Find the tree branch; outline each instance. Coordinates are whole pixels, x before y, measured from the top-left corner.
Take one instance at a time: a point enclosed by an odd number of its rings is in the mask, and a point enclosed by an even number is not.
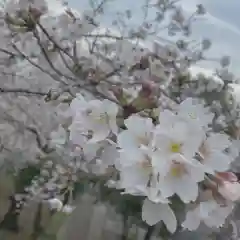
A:
[[[17,88],[13,89],[15,88],[6,88],[0,87],[0,93],[16,93],[23,94],[34,95],[45,96],[49,93],[45,92],[33,91],[32,90]]]

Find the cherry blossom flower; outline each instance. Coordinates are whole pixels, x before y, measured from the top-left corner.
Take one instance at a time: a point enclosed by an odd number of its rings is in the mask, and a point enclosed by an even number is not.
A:
[[[206,167],[206,171],[210,173],[212,173],[215,171],[219,172],[223,172],[229,169],[230,165],[233,160],[233,158],[228,154],[224,151],[230,146],[231,146],[231,142],[228,136],[222,133],[211,133],[206,139],[203,143],[199,150],[199,152],[202,158],[202,164]]]
[[[192,231],[196,230],[199,226],[202,221],[206,226],[207,226],[211,228],[217,228],[222,227],[227,217],[231,212],[233,208],[233,205],[231,204],[224,206],[219,205],[216,201],[212,200],[210,200],[205,202],[201,202],[196,208],[192,210],[187,212],[186,218],[182,225],[185,229]]]
[[[238,102],[233,99],[231,92],[231,86],[235,89],[237,85],[229,85],[235,78],[228,68],[230,62],[228,57],[223,57],[220,62],[222,69],[216,71],[221,79],[199,75],[194,82],[191,77],[185,82],[190,65],[203,58],[203,54],[212,44],[207,38],[198,44],[192,41],[178,39],[175,44],[155,42],[152,51],[150,45],[145,47],[139,39],[133,39],[136,35],[145,37],[148,31],[152,37],[156,29],[146,21],[138,30],[124,30],[126,37],[121,32],[100,26],[95,20],[96,13],[91,11],[81,14],[65,6],[60,9],[49,9],[52,1],[28,0],[11,0],[6,2],[0,12],[1,17],[1,69],[7,73],[2,82],[1,93],[0,110],[7,124],[2,123],[1,140],[3,160],[8,149],[22,149],[36,138],[38,147],[31,147],[31,159],[36,159],[36,151],[48,154],[49,147],[58,156],[47,169],[52,169],[57,163],[56,171],[45,171],[43,180],[51,175],[60,183],[53,183],[51,178],[47,184],[51,190],[70,184],[68,177],[73,181],[78,181],[78,170],[90,177],[97,178],[97,186],[102,184],[101,176],[108,178],[104,184],[112,191],[120,190],[122,195],[127,194],[135,196],[137,201],[145,197],[142,207],[142,220],[152,226],[162,221],[170,233],[175,233],[177,226],[173,196],[177,196],[187,209],[194,206],[187,214],[182,226],[194,232],[202,222],[210,228],[221,227],[233,208],[233,204],[240,199],[240,186],[235,175],[231,173],[232,162],[238,155],[238,142],[232,140],[237,134],[220,132],[225,128],[239,125]],[[168,7],[173,11],[170,25],[166,27],[171,35],[181,32],[186,36],[192,31],[191,20],[197,19],[195,14],[187,20],[175,0],[171,2],[160,0],[155,5],[158,9],[158,20],[163,20]],[[32,87],[40,91],[37,98],[11,98],[4,86],[12,83],[18,85],[20,92],[29,93]],[[62,203],[56,190],[48,201],[50,209],[71,213],[74,207]],[[196,15],[201,15],[205,10],[198,4]],[[34,177],[33,189],[34,195],[38,192],[35,188],[36,182]],[[20,132],[24,137],[15,136],[15,132]],[[217,200],[224,200],[225,205],[220,205]],[[151,105],[147,104],[141,100],[151,101]],[[122,21],[119,27],[128,25]],[[8,79],[7,74],[15,75]],[[205,199],[200,198],[206,193]],[[13,88],[9,93],[15,93]],[[17,111],[14,106],[20,106]]]
[[[102,101],[98,100],[92,100],[88,102],[81,96],[79,96],[70,106],[75,112],[74,122],[78,122],[82,129],[92,132],[92,136],[89,142],[97,142],[106,139],[109,135],[111,133],[117,134],[118,130],[118,127],[116,123],[116,119],[118,112],[118,105],[106,99]],[[71,130],[74,131],[74,129]]]
[[[190,123],[195,125],[197,127],[204,127],[205,129],[207,128],[210,123],[211,125],[214,115],[210,110],[208,107],[206,107],[202,104],[196,99],[191,98],[187,98],[187,99],[180,103],[177,108],[177,114],[181,117],[185,119]]]
[[[142,145],[146,146],[150,146],[152,143],[153,134],[154,130],[155,129],[151,118],[144,118],[137,115],[132,115],[124,121],[124,123],[127,128],[127,130],[125,130],[119,133],[117,137],[118,146],[124,149],[131,151],[131,150],[139,147]]]
[[[140,148],[135,148],[130,151],[120,150],[119,153],[120,155],[116,166],[120,172],[120,186],[127,192],[133,193],[134,192],[140,195],[145,196],[149,194],[149,198],[153,191],[148,189],[155,188],[157,193],[156,185],[157,177],[158,176],[154,176],[154,174],[151,163],[151,150],[142,147]]]
[[[177,194],[184,203],[188,203],[197,199],[199,191],[198,183],[204,180],[205,175],[204,170],[202,166],[198,161],[193,159],[190,161],[186,159],[183,156],[175,154],[177,155],[171,157],[173,158],[169,160],[168,164],[165,163],[165,169],[163,168],[161,169],[160,178],[158,186],[160,190],[163,197],[167,198]],[[160,158],[159,161],[163,161]],[[154,156],[157,158],[157,155]]]
[[[234,202],[239,200],[240,198],[240,184],[237,182],[232,182],[224,181],[218,188],[218,192],[226,199]]]
[[[156,127],[157,129],[155,133],[154,139],[155,145],[158,150],[159,158],[162,159],[166,159],[170,158],[177,153],[182,155],[190,160],[194,157],[200,146],[203,137],[203,133],[201,129],[196,130],[194,126],[189,125],[187,121],[182,121],[177,115],[173,115],[168,112],[170,111],[164,111],[160,113],[160,124]],[[157,167],[158,162],[156,162]]]

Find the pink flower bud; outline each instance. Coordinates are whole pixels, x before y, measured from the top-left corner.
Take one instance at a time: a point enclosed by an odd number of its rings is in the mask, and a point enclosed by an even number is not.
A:
[[[217,177],[221,179],[222,181],[233,182],[237,182],[238,180],[237,176],[233,173],[231,172],[219,172],[218,174],[217,172]]]
[[[142,88],[140,94],[144,95],[146,97],[150,97],[148,96],[152,95],[154,88],[154,84],[151,82],[146,82],[142,83]]]
[[[227,182],[223,182],[223,184],[219,187],[218,192],[226,199],[232,201],[236,201],[240,199],[240,184],[237,182],[231,182],[225,181]]]

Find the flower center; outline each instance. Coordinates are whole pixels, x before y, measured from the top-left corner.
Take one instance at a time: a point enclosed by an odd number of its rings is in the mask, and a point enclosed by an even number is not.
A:
[[[97,122],[100,123],[106,123],[108,120],[108,116],[106,112],[100,112],[102,113],[91,111],[91,110],[87,112],[87,115]]]
[[[97,121],[102,122],[100,123],[106,122],[107,118],[107,114],[106,113],[103,113],[99,114],[96,118]]]
[[[188,114],[191,119],[196,119],[197,118],[195,113],[193,112],[189,112]]]
[[[186,170],[183,164],[176,162],[175,161],[172,165],[170,172],[170,173],[172,176],[178,178],[176,177],[180,177],[186,173]]]
[[[179,143],[172,143],[170,146],[170,151],[173,153],[177,153],[181,152],[181,144]]]

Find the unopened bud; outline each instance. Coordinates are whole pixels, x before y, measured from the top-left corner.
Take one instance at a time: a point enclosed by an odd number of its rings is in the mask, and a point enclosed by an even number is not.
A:
[[[238,180],[237,176],[233,173],[231,172],[221,172],[216,174],[217,178],[223,181],[233,182],[237,182]]]
[[[219,187],[218,192],[226,199],[232,201],[238,201],[240,198],[240,184],[237,182],[225,182]]]
[[[149,97],[153,92],[154,87],[152,83],[150,82],[144,82],[146,83],[142,83],[142,88],[140,92],[140,95],[145,97]]]

